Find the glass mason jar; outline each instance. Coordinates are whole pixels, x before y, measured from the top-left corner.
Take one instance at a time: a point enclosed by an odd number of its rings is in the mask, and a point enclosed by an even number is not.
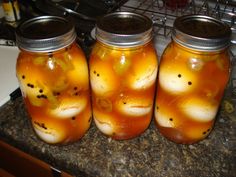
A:
[[[31,121],[36,134],[44,141],[50,144],[64,144],[78,140],[83,136],[90,126],[91,120],[91,108],[90,101],[88,67],[86,59],[80,47],[75,43],[76,35],[74,27],[71,22],[61,17],[51,16],[41,16],[26,21],[16,28],[16,39],[20,52],[17,60],[16,71],[17,76],[25,103],[27,109],[31,118]]]
[[[159,76],[155,104],[155,118],[156,124],[160,132],[167,138],[177,143],[189,144],[194,143],[205,138],[211,132],[222,97],[230,75],[230,62],[229,55],[227,50],[230,43],[231,30],[227,25],[211,17],[198,15],[188,15],[177,18],[174,23],[172,34],[172,41],[165,49],[161,59],[159,70]]]
[[[90,80],[92,92],[92,97],[93,115],[96,126],[102,133],[114,139],[129,139],[137,136],[146,130],[150,123],[152,114],[155,90],[155,85],[158,67],[158,60],[152,41],[152,21],[148,18],[138,14],[127,12],[116,12],[104,16],[98,20],[96,28],[96,37],[97,41],[92,51],[89,63],[90,71]]]

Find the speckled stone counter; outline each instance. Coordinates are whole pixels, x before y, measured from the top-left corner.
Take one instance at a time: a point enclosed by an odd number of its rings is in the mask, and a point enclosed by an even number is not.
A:
[[[102,135],[93,124],[85,136],[79,142],[64,146],[47,145],[36,137],[32,129],[26,112],[21,97],[14,101],[10,101],[0,108],[0,139],[22,150],[23,151],[36,157],[59,169],[76,176],[97,176],[106,177],[123,176],[132,177],[142,176],[153,177],[155,176],[162,177],[229,177],[236,176],[236,120],[235,101],[233,105],[229,98],[224,99],[216,121],[215,127],[210,135],[204,140],[196,144],[190,145],[180,145],[171,142],[162,137],[156,128],[153,121],[148,129],[139,137],[131,140],[121,141],[116,141],[108,138]],[[235,107],[232,113],[227,113],[224,108],[225,103]]]

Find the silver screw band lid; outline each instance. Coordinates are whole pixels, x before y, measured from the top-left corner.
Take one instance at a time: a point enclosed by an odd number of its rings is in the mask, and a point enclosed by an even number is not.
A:
[[[98,19],[96,27],[96,39],[101,42],[112,46],[125,47],[130,47],[142,45],[148,43],[152,38],[152,22],[148,17],[138,14],[130,12],[116,12],[114,13],[108,14],[99,19]]]
[[[172,39],[178,43],[186,47],[197,50],[206,51],[214,51],[223,49],[229,46],[230,44],[231,32],[230,27],[226,24],[214,18],[208,16],[200,15],[186,15],[176,18],[176,20],[175,20],[172,32]]]
[[[28,20],[22,23],[17,27],[16,32],[16,40],[18,47],[27,51],[34,52],[51,52],[65,47],[71,45],[69,44],[73,43],[76,38],[76,33],[73,24],[66,19],[62,17],[54,16],[40,16]]]

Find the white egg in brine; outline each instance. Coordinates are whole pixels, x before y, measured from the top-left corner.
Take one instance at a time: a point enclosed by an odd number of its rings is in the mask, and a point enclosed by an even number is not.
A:
[[[186,99],[181,103],[180,102],[180,107],[181,111],[185,114],[191,119],[198,121],[206,122],[210,121],[214,119],[217,113],[218,107],[217,101],[211,100],[195,97],[191,97]]]
[[[60,126],[56,125],[47,125],[47,123],[32,122],[33,126],[33,127],[37,135],[43,140],[48,143],[53,144],[59,143],[63,141],[65,139],[66,135],[64,131]]]
[[[158,124],[163,127],[174,128],[179,124],[179,122],[176,117],[176,115],[170,110],[172,109],[168,110],[164,110],[161,108],[156,108],[155,111],[155,119]]]
[[[94,117],[94,121],[98,129],[103,133],[107,135],[112,135],[114,131],[112,125],[107,122],[102,122],[96,119],[96,117]]]
[[[129,75],[127,75],[128,86],[133,89],[138,90],[142,89],[146,89],[153,85],[154,84],[156,80],[158,67],[157,66],[157,60],[156,56],[152,53],[146,53],[142,55],[144,56],[140,56],[140,59],[135,61],[136,62],[132,63],[132,66],[129,71],[130,71]],[[147,58],[149,59],[144,59]]]
[[[94,92],[99,95],[104,95],[108,93],[111,93],[119,87],[119,82],[117,78],[116,79],[116,75],[113,70],[111,66],[102,62],[97,61],[96,64],[92,65],[90,69],[90,77],[91,85],[93,92]]]
[[[152,110],[152,100],[149,99],[145,99],[145,97],[141,98],[135,97],[123,97],[116,101],[116,102],[115,106],[118,111],[123,114],[130,116],[143,116],[149,114]]]
[[[159,71],[159,83],[162,88],[167,91],[172,93],[173,94],[178,94],[187,92],[191,91],[195,87],[197,83],[197,79],[195,74],[187,69],[175,66],[169,66],[171,67],[166,66],[168,67],[161,67]]]
[[[76,99],[70,98],[65,98],[60,100],[60,104],[59,102],[58,105],[55,109],[49,109],[49,114],[53,116],[55,116],[55,118],[65,119],[69,119],[74,116],[75,116],[83,111],[86,107],[88,101],[86,97],[84,96],[82,96]]]

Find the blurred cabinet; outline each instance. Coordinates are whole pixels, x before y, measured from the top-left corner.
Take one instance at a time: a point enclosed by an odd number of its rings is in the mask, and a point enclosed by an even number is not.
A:
[[[6,143],[2,141],[0,141],[0,177],[72,177],[72,176],[64,172],[62,172],[53,168],[48,164],[30,155],[25,153]]]

